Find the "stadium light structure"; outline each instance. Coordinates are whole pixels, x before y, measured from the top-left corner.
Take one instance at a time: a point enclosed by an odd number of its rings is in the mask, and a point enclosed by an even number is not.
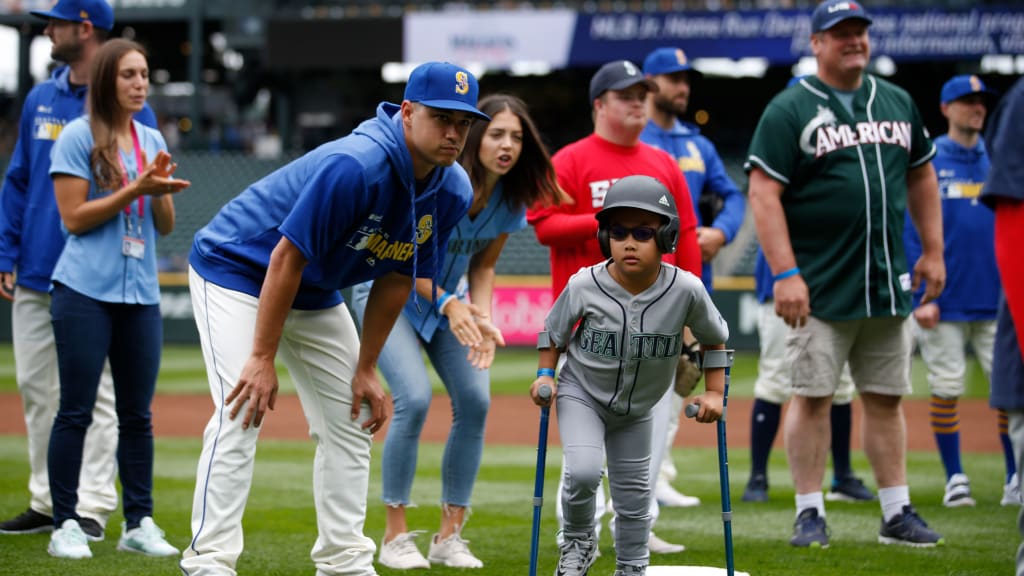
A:
[[[763,78],[769,67],[769,61],[764,58],[751,57],[738,59],[724,58],[695,58],[692,63],[693,67],[704,75],[734,78],[748,77]]]

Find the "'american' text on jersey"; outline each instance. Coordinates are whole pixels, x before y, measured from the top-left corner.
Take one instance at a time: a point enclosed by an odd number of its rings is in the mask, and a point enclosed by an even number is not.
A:
[[[854,127],[847,124],[818,126],[816,133],[817,142],[815,149],[815,154],[818,158],[840,149],[852,147],[862,144],[886,144],[900,146],[910,152],[911,148],[911,142],[912,126],[910,122],[887,121],[875,121],[873,122],[858,122]]]

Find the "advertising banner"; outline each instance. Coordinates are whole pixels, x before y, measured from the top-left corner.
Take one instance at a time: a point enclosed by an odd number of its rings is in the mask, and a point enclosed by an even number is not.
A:
[[[677,46],[685,50],[690,58],[764,58],[775,64],[790,63],[809,55],[810,11],[782,11],[660,12],[639,12],[579,14],[569,61],[574,66],[596,66],[609,61],[623,58],[640,62],[649,51],[662,46]],[[873,56],[886,55],[897,61],[953,59],[972,59],[988,54],[1024,54],[1024,8],[981,8],[966,11],[869,9],[873,21],[870,30]]]
[[[411,12],[404,17],[404,60],[408,62],[421,62],[433,60],[456,62],[462,64],[481,64],[490,69],[510,69],[515,62],[543,62],[554,68],[564,68],[568,66],[569,47],[572,42],[576,13],[570,10],[522,11],[507,11],[497,10],[484,12]]]
[[[779,66],[809,55],[810,11],[784,10],[578,13],[566,10],[411,13],[404,16],[404,57],[405,61],[448,60],[463,63],[480,63],[492,69],[509,69],[515,61],[542,62],[553,68],[598,66],[614,59],[640,60],[653,49],[664,46],[681,46],[691,58],[763,58]],[[873,24],[870,29],[873,56],[887,55],[896,61],[975,59],[987,54],[1024,55],[1024,7],[980,7],[972,10],[910,9],[870,9]]]

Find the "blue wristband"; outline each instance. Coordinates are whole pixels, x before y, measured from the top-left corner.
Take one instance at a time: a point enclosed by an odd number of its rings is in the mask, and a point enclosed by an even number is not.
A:
[[[773,281],[777,281],[781,280],[800,274],[800,270],[799,267],[794,267],[778,274],[773,277]]]
[[[455,296],[451,293],[446,293],[437,299],[435,304],[435,308],[438,314],[442,314],[442,310],[446,302]]]
[[[548,376],[554,378],[555,376],[555,370],[552,368],[541,368],[537,370],[537,377]]]

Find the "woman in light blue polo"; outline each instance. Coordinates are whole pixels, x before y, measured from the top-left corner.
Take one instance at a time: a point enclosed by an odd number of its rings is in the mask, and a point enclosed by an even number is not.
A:
[[[155,556],[177,555],[178,551],[166,541],[153,520],[152,484],[153,446],[150,406],[155,388],[162,343],[162,334],[155,248],[156,234],[166,235],[173,229],[175,213],[171,194],[189,186],[189,182],[170,178],[176,167],[159,132],[132,120],[132,115],[142,109],[148,92],[148,65],[141,45],[122,39],[107,41],[94,57],[87,100],[88,115],[69,122],[54,145],[50,172],[67,242],[53,272],[51,312],[57,351],[61,396],[50,439],[48,461],[55,527],[49,546],[51,556],[79,559],[92,556],[75,511],[84,437],[90,422],[103,364],[109,359],[114,383],[119,430],[117,455],[126,522],[117,549]]]
[[[489,403],[489,368],[497,346],[505,345],[500,330],[490,321],[496,262],[509,234],[526,227],[525,209],[539,201],[557,202],[560,195],[550,158],[522,101],[511,95],[492,95],[480,100],[479,109],[492,118],[489,123],[477,122],[471,129],[461,159],[474,187],[473,204],[450,237],[446,258],[437,281],[436,298],[430,280],[421,278],[383,348],[378,363],[393,396],[394,415],[385,441],[383,455],[383,500],[387,508],[387,521],[378,562],[393,569],[427,568],[432,564],[478,569],[484,564],[471,553],[461,534],[483,451],[484,429]],[[409,531],[405,515],[416,470],[419,439],[431,400],[431,386],[420,349],[422,345],[451,397],[453,420],[442,463],[441,529],[434,535],[426,559],[412,540],[423,531]],[[354,287],[352,306],[361,322],[370,284]]]

